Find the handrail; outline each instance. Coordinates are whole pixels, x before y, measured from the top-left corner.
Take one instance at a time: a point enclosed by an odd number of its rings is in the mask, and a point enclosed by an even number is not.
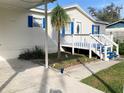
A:
[[[103,45],[105,44],[100,41],[101,40],[96,39],[91,33],[90,37],[91,37],[101,44]]]
[[[91,34],[65,34],[65,36],[73,36],[71,35],[78,36],[89,36]]]
[[[117,47],[118,47],[118,44],[117,44],[110,39],[104,35],[101,35],[110,42]]]
[[[105,38],[106,40],[107,38],[107,42],[108,41],[114,45],[117,46],[119,45],[117,44],[110,39],[106,36],[103,34],[96,34],[92,36],[101,36]]]
[[[107,52],[108,48],[111,48],[111,51],[113,51],[113,44],[116,48],[116,54],[119,55],[119,45],[117,44],[112,40],[108,37],[103,34],[65,34],[65,38],[64,36],[65,42],[64,40],[63,45],[67,46],[66,45],[70,47],[71,45],[72,49],[72,54],[74,54],[74,49],[76,48],[85,49],[89,49],[89,58],[91,58],[92,51],[96,54],[102,59],[103,58],[106,60],[108,60],[107,56]],[[104,51],[103,53],[102,50],[104,50]],[[67,36],[67,41],[66,39]],[[104,46],[104,49],[103,48]]]

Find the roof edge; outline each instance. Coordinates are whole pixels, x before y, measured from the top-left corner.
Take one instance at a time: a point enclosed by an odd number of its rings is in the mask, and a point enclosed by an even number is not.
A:
[[[98,23],[108,25],[110,23],[102,21],[97,21],[87,13],[78,5],[76,4],[72,5],[71,5],[63,7],[65,10],[72,8],[76,8],[81,12],[92,21],[95,23]],[[34,9],[30,9],[30,11],[42,13],[44,13],[44,10],[33,8]],[[47,13],[51,13],[52,9],[47,11],[49,12]]]
[[[120,22],[124,22],[124,20],[121,20],[114,22],[106,26],[108,27],[115,24]]]

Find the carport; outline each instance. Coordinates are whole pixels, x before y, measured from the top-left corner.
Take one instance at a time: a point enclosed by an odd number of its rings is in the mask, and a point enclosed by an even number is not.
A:
[[[47,3],[55,1],[56,0],[0,0],[0,7],[10,9],[13,11],[15,11],[16,8],[17,12],[19,10],[27,10],[28,12],[29,9],[34,8],[39,5],[44,5],[45,13],[45,15],[46,19],[47,20],[47,7]],[[47,38],[47,23],[48,22],[46,21],[46,26],[44,27],[46,27],[45,36],[45,65],[47,69],[48,67],[48,53]],[[6,52],[8,49],[10,52],[10,49],[9,49],[7,45],[9,44],[10,42],[10,46],[9,47],[12,46],[10,41],[8,40],[10,39],[6,39],[1,42],[3,43],[0,42],[1,43],[0,46],[6,45],[4,48],[6,48]],[[14,22],[17,21],[13,18],[9,20],[12,22]],[[9,12],[7,15],[5,12],[5,15],[9,16]],[[7,38],[8,37],[10,36],[8,32],[7,34],[8,34]],[[12,23],[7,23],[10,24],[9,26],[11,26],[11,24]],[[20,44],[17,44],[17,48],[18,46]],[[2,51],[4,49],[2,48],[1,48]],[[3,23],[1,22],[1,24],[5,24]],[[12,29],[13,31],[13,27],[11,27]],[[4,34],[5,34],[4,32],[3,36],[4,38]],[[0,21],[2,19],[1,17]],[[6,28],[6,27],[7,26],[3,27]],[[3,30],[1,29],[0,29],[1,31]],[[14,42],[13,45],[15,44],[16,45]],[[5,53],[4,51],[3,55]],[[9,57],[11,55],[10,53]],[[22,41],[17,41],[20,42]],[[11,41],[13,41],[12,39]],[[6,22],[5,23],[6,25]]]

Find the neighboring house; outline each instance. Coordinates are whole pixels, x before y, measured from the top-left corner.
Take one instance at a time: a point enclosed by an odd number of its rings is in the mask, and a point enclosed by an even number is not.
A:
[[[120,42],[124,42],[124,20],[120,20],[120,21],[115,22],[107,26],[106,30],[106,34],[113,34],[114,36],[114,38],[117,42],[119,39]]]
[[[18,55],[26,49],[31,48],[37,45],[38,46],[42,47],[44,50],[45,23],[44,12],[43,10],[35,9],[30,9],[30,11],[24,8],[14,8],[11,6],[13,8],[8,8],[5,6],[0,8],[1,13],[0,18],[0,45],[1,43],[0,50],[0,56],[6,58],[6,59],[18,57]],[[92,56],[92,52],[93,52],[102,59],[107,60],[109,59],[107,58],[112,58],[114,57],[107,52],[109,52],[113,53],[113,45],[116,46],[116,55],[119,55],[118,50],[118,45],[111,40],[111,39],[104,35],[106,26],[108,23],[95,20],[91,17],[77,5],[70,5],[72,6],[64,7],[64,8],[69,15],[71,19],[67,27],[63,27],[61,31],[61,50],[63,46],[64,47],[68,47],[72,48],[72,52],[74,55],[75,49],[75,48],[80,49],[84,49],[89,50],[89,55],[90,59]],[[51,15],[51,11],[52,10],[48,11],[48,45],[49,53],[57,52],[57,34],[51,24],[51,20],[50,13]]]

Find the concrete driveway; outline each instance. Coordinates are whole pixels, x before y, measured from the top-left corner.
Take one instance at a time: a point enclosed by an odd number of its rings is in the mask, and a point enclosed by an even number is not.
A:
[[[102,61],[94,62],[83,64],[78,65],[70,67],[65,70],[66,75],[67,75],[72,78],[73,78],[78,81],[79,81],[92,75],[93,74],[94,74],[100,71],[112,66],[120,62],[121,61],[114,61],[112,60],[108,62]]]
[[[104,93],[100,91],[91,87],[81,83],[66,75],[61,75],[61,74],[57,72],[52,70],[53,69],[46,69],[42,66],[40,66],[36,64],[32,63],[29,61],[23,61],[15,59],[6,60],[2,58],[0,58],[0,93]]]

